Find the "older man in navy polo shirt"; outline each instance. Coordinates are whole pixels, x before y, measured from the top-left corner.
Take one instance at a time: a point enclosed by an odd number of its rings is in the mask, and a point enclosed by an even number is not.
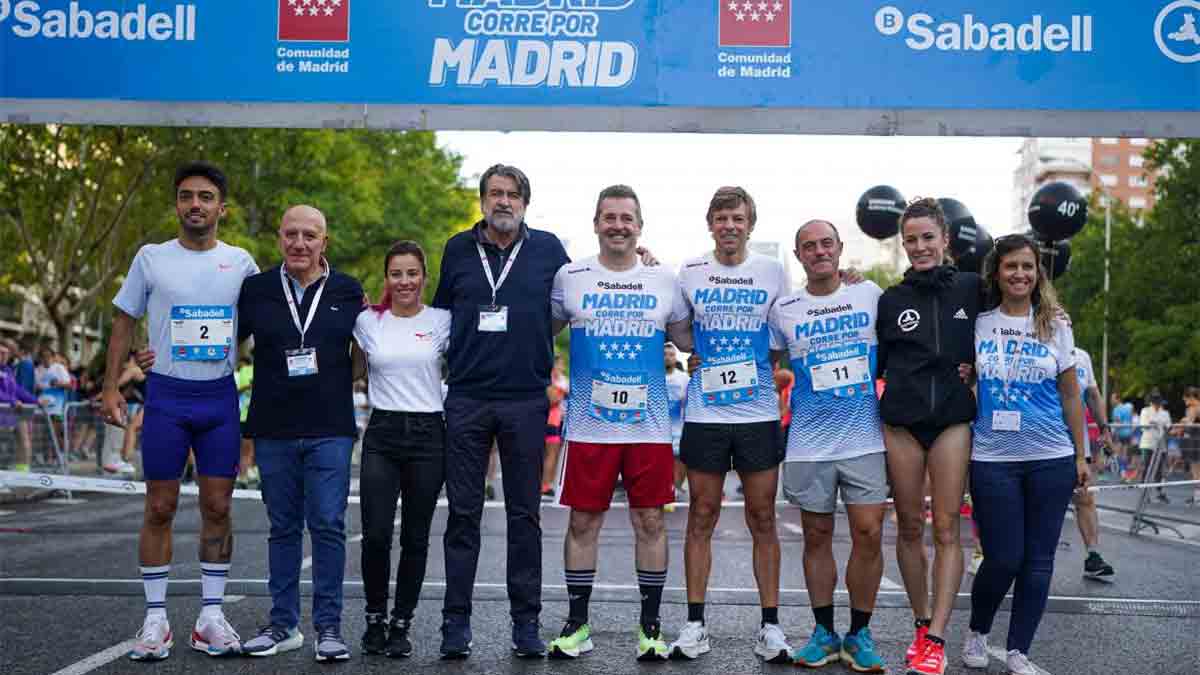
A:
[[[252,656],[266,656],[301,647],[299,585],[303,553],[303,533],[306,523],[313,543],[313,620],[317,635],[314,644],[316,661],[346,660],[351,656],[340,632],[345,562],[344,516],[348,497],[352,445],[356,432],[352,394],[352,367],[350,354],[353,326],[365,300],[360,282],[331,268],[324,256],[328,241],[325,217],[311,206],[294,206],[284,213],[279,232],[279,246],[284,258],[283,264],[244,279],[239,302],[239,338],[255,338],[255,376],[246,424],[246,436],[254,438],[264,500],[270,523],[269,556],[269,587],[273,603],[269,623],[242,647]]]
[[[446,242],[434,306],[452,311],[448,367],[446,478],[449,513],[444,541],[447,585],[444,603],[441,652],[444,658],[466,658],[471,650],[471,601],[480,552],[480,529],[488,455],[494,440],[499,447],[507,521],[507,585],[511,606],[513,650],[520,656],[541,656],[546,649],[538,634],[541,594],[540,480],[548,404],[546,394],[553,358],[550,306],[550,294],[556,271],[570,260],[556,235],[527,227],[523,218],[532,193],[526,175],[514,166],[496,165],[485,171],[479,186],[482,221]]]

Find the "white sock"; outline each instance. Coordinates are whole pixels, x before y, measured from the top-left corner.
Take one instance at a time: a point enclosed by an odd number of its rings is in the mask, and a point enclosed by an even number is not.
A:
[[[170,565],[162,566],[140,566],[146,603],[146,616],[158,616],[166,618],[165,601]]]
[[[201,617],[213,617],[221,615],[224,592],[228,573],[231,565],[227,563],[217,563],[201,562],[202,580],[202,597],[203,605]]]

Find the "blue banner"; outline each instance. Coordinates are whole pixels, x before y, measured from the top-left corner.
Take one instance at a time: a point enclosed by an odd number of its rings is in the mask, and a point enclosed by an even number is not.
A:
[[[1174,111],[1200,110],[1200,0],[881,0],[877,2],[816,0],[217,0],[198,2],[161,0],[0,0],[0,98],[245,103],[271,102],[430,105],[745,108]]]

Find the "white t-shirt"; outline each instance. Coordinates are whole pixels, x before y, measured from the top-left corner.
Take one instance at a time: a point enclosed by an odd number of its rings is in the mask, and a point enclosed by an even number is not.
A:
[[[1064,417],[1057,381],[1058,375],[1075,366],[1074,342],[1071,327],[1062,319],[1054,319],[1054,337],[1045,344],[1034,335],[1032,316],[1009,317],[997,309],[979,315],[975,328],[976,369],[979,377],[978,396],[979,413],[975,423],[972,459],[976,461],[1033,461],[1073,456],[1074,446]],[[1020,431],[995,430],[993,426],[999,412],[1002,421],[1008,413],[1020,413]]]
[[[451,316],[449,311],[426,306],[415,317],[397,317],[389,310],[379,312],[369,309],[358,314],[354,330],[354,337],[368,358],[368,398],[373,409],[409,412],[443,412],[441,361],[449,341]]]
[[[677,368],[672,370],[670,374],[666,376],[666,383],[671,424],[672,440],[677,441],[681,438],[685,415],[685,410],[688,387],[691,379],[685,372]]]
[[[677,295],[675,275],[666,267],[637,264],[629,270],[617,272],[602,267],[597,256],[562,266],[555,276],[550,302],[553,319],[570,322],[571,385],[566,415],[565,433],[569,441],[596,443],[670,443],[672,439],[663,359],[666,325],[687,319],[687,309]]]
[[[1142,427],[1139,448],[1147,450],[1155,450],[1164,431],[1172,422],[1169,412],[1164,407],[1155,412],[1153,405],[1147,405],[1141,411],[1139,417],[1139,423]]]
[[[786,276],[782,264],[776,259],[750,252],[742,264],[733,267],[720,264],[711,252],[684,263],[679,275],[680,293],[692,312],[695,349],[701,360],[701,366],[691,377],[687,406],[688,422],[713,423],[751,423],[779,420],[779,408],[769,356],[770,350],[784,347],[773,343],[767,320],[769,310],[777,299],[788,292]]]
[[[770,311],[769,322],[777,342],[786,346],[795,380],[790,402],[792,415],[787,442],[787,461],[827,461],[842,460],[885,451],[874,381],[878,368],[878,342],[875,327],[878,300],[883,292],[874,282],[866,281],[852,286],[843,284],[831,295],[815,296],[805,290],[778,300]]]
[[[151,372],[187,380],[213,380],[231,375],[237,369],[237,306],[243,279],[260,271],[255,262],[246,250],[220,242],[212,249],[201,251],[188,250],[176,239],[164,243],[144,245],[136,254],[126,278],[113,302],[117,308],[136,319],[148,314],[149,346],[157,355]]]

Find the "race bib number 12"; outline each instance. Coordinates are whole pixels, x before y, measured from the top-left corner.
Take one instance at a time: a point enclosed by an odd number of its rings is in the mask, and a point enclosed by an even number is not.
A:
[[[706,367],[701,368],[701,389],[705,405],[728,405],[753,400],[757,392],[757,369],[755,361],[742,361]]]

